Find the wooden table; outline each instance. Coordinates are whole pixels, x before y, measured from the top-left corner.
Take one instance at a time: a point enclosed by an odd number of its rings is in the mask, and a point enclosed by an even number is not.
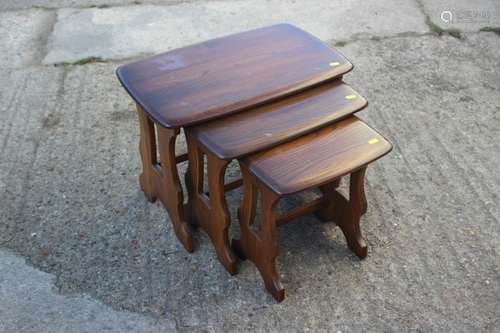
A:
[[[190,253],[193,249],[193,243],[183,205],[184,197],[176,164],[188,159],[186,155],[176,155],[175,142],[181,128],[198,124],[277,100],[324,82],[341,76],[351,70],[353,66],[346,58],[303,30],[288,24],[280,24],[264,28],[220,38],[168,52],[137,62],[121,66],[117,70],[117,76],[124,87],[137,104],[140,123],[140,148],[143,170],[139,178],[140,184],[148,199],[152,202],[159,198],[168,211],[177,237]],[[220,174],[214,171],[219,177],[210,181],[220,182]],[[219,171],[225,169],[225,165],[218,165]],[[157,144],[159,152],[157,157]]]
[[[188,183],[189,199],[188,206],[195,216],[193,223],[202,228],[211,238],[220,262],[233,275],[236,271],[236,259],[231,251],[228,230],[230,219],[225,198],[225,192],[238,186],[241,182],[224,184],[225,169],[232,159],[238,159],[250,154],[265,150],[304,135],[348,116],[362,109],[367,105],[367,101],[349,86],[338,79],[330,81],[283,99],[218,119],[187,128],[186,133],[189,155],[190,174]],[[208,193],[203,191],[204,167],[205,155],[207,163]],[[288,166],[282,165],[284,171]]]
[[[342,231],[349,247],[361,260],[367,256],[367,246],[363,239],[359,222],[361,217],[367,210],[367,202],[364,189],[364,180],[366,168],[369,164],[390,152],[392,145],[381,135],[355,116],[351,116],[270,149],[239,159],[240,168],[243,176],[243,199],[239,210],[240,238],[232,241],[233,250],[241,259],[248,259],[255,264],[262,276],[266,288],[278,302],[284,301],[285,293],[275,262],[279,252],[278,226],[295,219],[305,214],[315,213],[322,222],[333,221]],[[285,212],[279,212],[276,205],[282,197],[315,188],[321,191],[321,196]],[[337,190],[341,178],[349,174],[349,193],[347,197]],[[260,196],[261,221],[258,229],[253,226],[256,213],[258,192]]]

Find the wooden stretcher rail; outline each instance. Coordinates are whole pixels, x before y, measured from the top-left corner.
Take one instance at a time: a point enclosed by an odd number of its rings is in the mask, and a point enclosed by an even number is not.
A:
[[[320,197],[300,206],[297,207],[280,215],[277,219],[277,225],[284,224],[303,215],[307,214],[312,213],[318,210],[325,201],[323,197]]]
[[[224,188],[225,192],[228,192],[240,187],[243,185],[243,180],[241,179],[239,179],[228,183],[224,185]]]
[[[186,153],[176,156],[176,164],[178,164],[188,160],[188,155],[189,154]]]

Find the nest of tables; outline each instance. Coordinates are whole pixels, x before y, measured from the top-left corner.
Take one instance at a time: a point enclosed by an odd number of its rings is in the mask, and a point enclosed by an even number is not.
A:
[[[275,266],[279,250],[277,227],[305,214],[314,213],[322,221],[333,221],[343,231],[349,248],[361,259],[367,256],[367,247],[362,238],[359,221],[368,208],[364,188],[364,178],[367,165],[390,152],[392,146],[384,137],[353,114],[367,107],[367,101],[351,87],[341,80],[354,66],[341,54],[310,34],[290,24],[279,24],[216,39],[161,54],[119,67],[116,72],[120,82],[137,104],[140,127],[140,152],[143,169],[138,181],[149,201],[153,202],[158,198],[168,211],[176,236],[188,252],[194,251],[192,234],[196,228],[201,229],[209,235],[220,262],[230,274],[237,274],[237,258],[248,259],[253,262],[261,274],[267,289],[278,302],[282,301],[286,295]],[[241,186],[244,194],[238,213],[241,238],[229,240],[228,230],[231,220],[224,193]],[[278,213],[277,204],[282,197],[319,187],[323,196],[286,212]],[[226,184],[224,178],[227,166],[233,159],[239,162],[242,179]],[[176,156],[175,141],[182,127],[186,136],[188,153]],[[183,193],[176,164],[188,160],[188,167],[185,177],[187,193]],[[349,175],[350,181],[348,199],[337,191],[341,178]],[[261,200],[262,220],[257,229],[252,226],[255,222],[258,192]],[[204,177],[208,185],[208,192],[204,191]]]

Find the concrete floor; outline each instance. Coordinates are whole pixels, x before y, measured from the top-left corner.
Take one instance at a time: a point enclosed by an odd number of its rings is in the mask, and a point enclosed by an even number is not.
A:
[[[500,173],[499,133],[500,117],[500,4],[496,1],[404,0],[396,6],[390,1],[232,1],[22,0],[3,0],[0,9],[0,332],[134,331],[141,332],[209,332],[232,331],[291,332],[403,332],[499,332],[500,323]],[[368,211],[361,223],[370,253],[362,262],[349,252],[339,229],[308,216],[280,228],[281,253],[279,267],[288,298],[279,305],[264,291],[258,271],[248,262],[241,263],[238,276],[230,277],[218,262],[207,235],[196,233],[196,252],[188,255],[177,241],[162,205],[148,203],[139,189],[138,126],[132,103],[113,74],[118,64],[197,41],[281,21],[292,22],[312,32],[346,55],[356,66],[344,79],[370,101],[370,106],[358,115],[390,138],[394,145],[392,153],[370,167],[367,174]],[[242,192],[234,190],[227,197],[233,218]],[[439,18],[442,11],[452,11],[453,21],[446,23]],[[284,208],[302,198],[284,200]],[[230,233],[239,233],[235,222]],[[231,178],[239,171],[232,165]],[[186,149],[181,139],[178,149]]]

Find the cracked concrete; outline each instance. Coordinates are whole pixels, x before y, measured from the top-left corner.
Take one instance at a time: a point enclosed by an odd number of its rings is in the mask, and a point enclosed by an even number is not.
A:
[[[0,10],[6,11],[35,8],[47,9],[70,8],[97,8],[102,9],[127,5],[159,5],[166,6],[184,3],[188,3],[212,1],[234,1],[232,0],[3,0],[0,4]]]
[[[418,0],[429,19],[432,24],[444,30],[456,30],[464,32],[476,32],[485,27],[500,27],[500,2],[495,0],[452,0]],[[449,13],[442,14],[443,10]],[[444,21],[440,16],[443,15]]]
[[[324,40],[340,40],[349,39],[355,36],[389,36],[408,31],[422,33],[428,31],[423,15],[419,14],[416,5],[411,1],[402,1],[396,9],[389,1],[365,2],[361,1],[343,2],[327,2],[320,0],[309,1],[307,5],[293,0],[256,0],[250,1],[195,2],[164,7],[154,6],[117,7],[106,9],[88,9],[82,10],[64,9],[58,11],[58,20],[50,40],[49,51],[43,62],[47,64],[74,62],[83,58],[94,57],[107,60],[128,58],[144,54],[156,53],[224,35],[230,32],[238,32],[280,22],[288,22],[296,24]],[[357,10],[362,6],[366,7],[364,11]],[[331,28],[334,21],[336,28]]]
[[[45,46],[46,38],[50,32],[52,26],[55,21],[55,13],[50,11],[35,9],[37,10],[9,12],[0,12],[0,63],[2,67],[17,68],[32,65],[39,64],[41,60]]]
[[[34,2],[3,0],[0,15],[0,331],[141,331],[217,332],[221,331],[300,332],[420,331],[495,332],[499,326],[500,268],[499,197],[500,187],[498,141],[500,117],[500,36],[480,29],[500,27],[496,21],[455,27],[460,33],[460,39],[442,32],[451,28],[440,24],[432,11],[440,10],[433,1],[406,1],[400,9],[387,2],[346,2],[238,1],[147,1],[155,6],[116,0],[41,0]],[[196,234],[196,252],[188,255],[177,241],[162,205],[147,203],[136,182],[140,170],[137,121],[132,102],[115,78],[114,69],[124,59],[183,45],[202,39],[280,20],[291,20],[337,46],[357,67],[344,78],[371,102],[360,116],[389,137],[395,146],[394,151],[367,171],[368,212],[361,221],[370,251],[365,261],[358,261],[346,248],[341,232],[331,224],[321,224],[310,215],[280,229],[281,253],[278,263],[288,295],[284,303],[277,305],[264,290],[258,272],[248,261],[240,264],[239,274],[231,278],[220,266],[206,234]],[[473,3],[440,1],[450,7],[464,4],[488,11],[497,2],[483,1]],[[233,218],[242,193],[238,190],[226,196]],[[149,23],[158,23],[167,38],[147,28]],[[125,31],[138,33],[129,45],[123,42]],[[66,8],[91,6],[110,4],[110,8]],[[238,174],[235,164],[229,168],[231,178]],[[283,201],[284,208],[303,197]],[[103,62],[89,62],[88,57],[101,57]],[[179,140],[178,149],[186,149],[183,140]],[[230,233],[238,234],[236,222]],[[182,27],[183,34],[175,34],[177,27]],[[35,9],[35,5],[54,9]]]

